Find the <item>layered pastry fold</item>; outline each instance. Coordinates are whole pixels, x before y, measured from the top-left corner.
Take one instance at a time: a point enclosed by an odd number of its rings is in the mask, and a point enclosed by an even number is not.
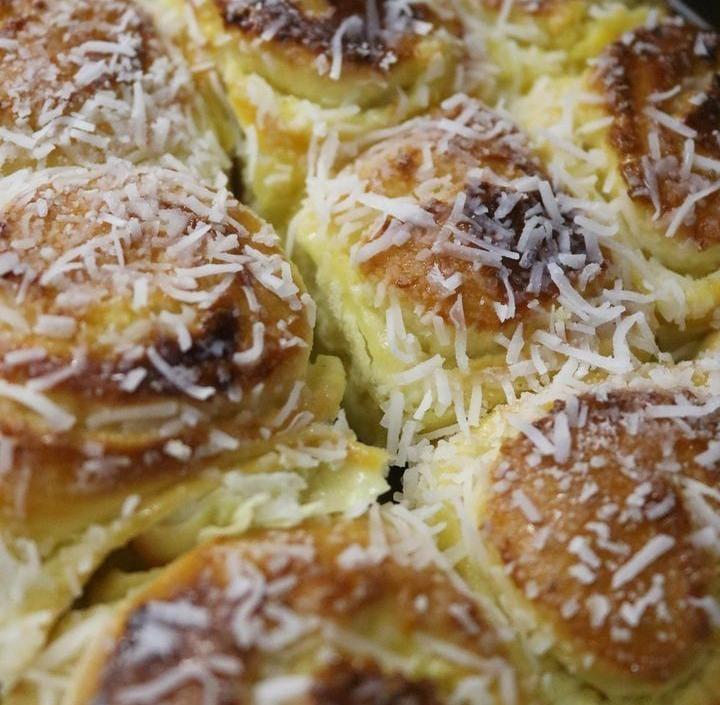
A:
[[[469,60],[481,47],[465,41],[465,27],[452,2],[416,2],[333,0],[314,2],[303,0],[262,1],[249,3],[226,0],[192,0],[196,26],[218,64],[232,104],[245,133],[244,178],[253,207],[277,226],[282,228],[297,207],[304,188],[308,151],[317,140],[331,133],[350,141],[394,124],[433,105],[454,91],[479,83],[482,68]]]
[[[718,168],[717,118],[718,34],[673,16],[636,29],[605,49],[582,76],[540,80],[527,98],[518,101],[511,111],[530,130],[543,153],[551,155],[573,189],[610,202],[619,214],[619,237],[630,245],[632,253],[629,257],[637,288],[652,296],[663,319],[674,329],[707,330],[713,323],[713,313],[718,300],[717,180]],[[676,345],[681,337],[675,333]]]
[[[37,168],[100,163],[113,156],[135,161],[163,161],[166,166],[182,163],[211,183],[231,166],[226,151],[234,147],[226,108],[216,80],[212,91],[212,71],[193,72],[169,34],[140,7],[129,0],[54,0],[50,2],[31,0],[9,0],[0,6],[0,13],[0,177],[25,167]]]

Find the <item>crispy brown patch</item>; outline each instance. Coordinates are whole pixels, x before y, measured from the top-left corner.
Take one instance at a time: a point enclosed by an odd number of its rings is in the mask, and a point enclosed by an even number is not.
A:
[[[599,663],[594,666],[649,683],[663,683],[675,677],[691,660],[710,633],[708,617],[692,600],[706,595],[717,572],[708,557],[690,541],[696,528],[679,484],[683,477],[696,476],[701,469],[695,459],[720,432],[720,413],[684,419],[692,431],[672,420],[645,418],[642,413],[650,405],[674,404],[671,394],[618,391],[600,399],[590,395],[580,397],[580,408],[587,408],[587,421],[581,428],[571,427],[572,449],[568,461],[556,462],[552,456],[540,456],[524,434],[504,443],[494,477],[495,484],[488,503],[484,529],[513,581],[564,639],[575,645],[577,654],[591,653]],[[627,582],[612,583],[618,572],[649,542],[661,535],[672,539],[674,545]],[[552,439],[555,420],[568,407],[559,403],[534,426],[547,437]],[[522,492],[542,518],[531,521],[522,507]],[[576,578],[572,573],[579,570],[587,579]]]
[[[332,40],[342,23],[352,17],[359,17],[362,21],[356,26],[349,27],[343,37],[342,46],[343,60],[357,65],[386,70],[394,63],[410,55],[417,35],[410,31],[403,32],[401,36],[389,35],[383,31],[373,34],[368,17],[368,4],[362,0],[322,0],[315,4],[302,0],[260,0],[250,3],[236,3],[231,0],[216,0],[226,25],[253,37],[260,37],[269,27],[273,29],[271,42],[300,48],[312,54],[332,57]],[[411,17],[400,19],[429,21],[434,14],[427,5],[413,4]],[[378,0],[376,4],[381,29],[385,27],[389,0]]]
[[[56,408],[47,418],[4,396],[0,401],[0,433],[14,442],[11,467],[0,476],[0,517],[23,534],[47,536],[54,521],[79,529],[115,517],[128,493],[149,496],[205,469],[208,463],[238,463],[267,451],[270,435],[287,433],[299,413],[306,422],[324,402],[296,385],[306,380],[312,335],[301,295],[302,282],[295,279],[274,235],[249,210],[227,195],[226,210],[210,217],[202,238],[190,246],[180,239],[197,231],[204,205],[197,194],[212,201],[213,195],[188,175],[152,167],[137,168],[124,164],[78,172],[40,184],[6,206],[0,237],[0,254],[16,260],[0,278],[0,302],[24,324],[7,328],[0,345],[0,376],[4,382],[30,391],[35,384]],[[74,327],[69,337],[57,337],[36,328],[42,316],[59,316]],[[67,254],[76,255],[91,240],[96,245],[56,278],[52,269]],[[168,285],[196,269],[201,271],[190,290],[167,290]],[[289,297],[263,283],[263,274],[275,277],[282,267]],[[224,451],[212,441],[214,431],[231,434],[238,448]],[[183,304],[174,297],[183,291],[217,295]],[[134,306],[135,286],[141,280],[147,283],[146,301]],[[44,356],[25,363],[8,357],[37,349]],[[294,407],[281,419],[279,415],[293,393]],[[220,241],[225,248],[219,261],[213,248]],[[180,327],[166,315],[186,316]],[[66,510],[69,497],[78,502],[73,513]],[[15,249],[12,244],[25,237],[25,248]],[[106,417],[127,412],[136,419]],[[262,346],[256,345],[258,325],[262,330]],[[257,351],[244,359],[234,357],[249,350]],[[117,233],[109,222],[120,217]],[[220,262],[221,273],[211,269]]]
[[[685,137],[662,126],[653,128],[653,122],[644,112],[652,93],[659,94],[680,87],[680,92],[654,105],[696,132],[695,145],[698,153],[716,160],[720,156],[720,36],[714,32],[704,31],[676,20],[669,20],[652,29],[642,28],[610,46],[601,57],[596,74],[596,81],[606,95],[608,108],[614,119],[610,135],[610,142],[620,158],[620,167],[630,196],[650,211],[654,210],[645,162],[648,158],[648,134],[654,129],[659,134],[663,162],[651,170],[657,180],[660,214],[664,217],[683,204],[688,195],[704,187],[681,173]],[[694,243],[700,250],[720,243],[720,196],[713,194],[696,205],[696,216],[692,223],[681,228],[680,235]],[[717,177],[708,173],[711,182]]]
[[[150,398],[159,394],[183,399],[183,393],[158,371],[145,352],[140,356],[127,357],[127,345],[113,345],[102,341],[110,326],[126,326],[164,311],[180,312],[180,305],[168,295],[148,302],[147,313],[134,313],[129,301],[122,302],[104,281],[92,281],[85,267],[64,274],[68,280],[60,289],[51,281],[46,286],[36,281],[27,290],[23,303],[26,314],[71,316],[77,320],[77,334],[70,340],[49,340],[33,333],[9,337],[0,346],[0,353],[40,345],[48,348],[48,357],[28,365],[12,366],[0,361],[0,372],[6,380],[18,383],[63,369],[72,362],[76,348],[83,348],[86,360],[82,375],[74,376],[53,387],[93,400],[105,397],[107,401]],[[152,345],[169,365],[185,370],[196,384],[212,386],[221,392],[237,385],[247,393],[294,357],[307,355],[306,346],[284,346],[277,322],[287,322],[287,331],[306,341],[309,335],[304,315],[294,312],[288,304],[261,285],[246,268],[234,273],[231,285],[207,308],[196,308],[196,319],[188,327],[192,346],[182,351],[176,335],[155,321],[145,335],[134,341],[149,349]],[[36,193],[52,200],[47,216],[41,218],[23,204],[7,207],[0,236],[0,252],[12,252],[12,240],[28,236],[28,229],[39,243],[22,253],[22,262],[39,274],[49,269],[44,248],[52,248],[57,257],[93,238],[108,235],[109,225],[92,220],[99,188],[121,188],[124,183],[105,180],[66,187],[41,186]],[[166,258],[167,233],[157,232],[157,221],[146,222],[144,235],[122,245],[127,264],[163,266],[171,261]],[[255,363],[239,367],[232,362],[233,353],[250,348],[253,341],[252,324],[258,318],[249,311],[245,289],[254,291],[265,326],[263,353]],[[72,286],[92,285],[95,298],[82,308],[58,304],[57,294]],[[9,271],[0,280],[0,291],[9,300],[14,300],[23,285],[24,275]],[[118,387],[123,374],[142,366],[148,372],[135,391],[127,392]],[[255,217],[238,204],[230,209],[230,216],[247,228],[250,235],[261,226]],[[178,209],[176,185],[168,183],[167,200],[160,200],[157,210]],[[94,262],[98,270],[116,264],[116,255],[107,251],[98,251]],[[279,248],[252,241],[253,247],[266,256],[279,256]],[[180,208],[187,220],[187,233],[199,225],[197,217],[191,210]],[[222,283],[220,275],[203,279],[207,289]],[[87,224],[79,227],[74,219],[87,212]],[[238,232],[239,243],[252,242],[246,233]],[[149,183],[154,176],[147,174],[136,178]],[[203,264],[198,260],[185,266]],[[241,252],[242,244],[232,252]]]
[[[321,673],[311,690],[307,705],[441,705],[443,701],[439,699],[432,681],[425,679],[413,681],[398,673],[383,673],[376,664],[357,664],[347,660],[338,660]]]
[[[204,663],[219,655],[238,669],[216,674],[218,699],[223,703],[245,702],[250,689],[269,672],[286,676],[288,672],[271,670],[279,652],[264,651],[248,641],[241,649],[231,628],[244,594],[239,587],[227,592],[232,575],[249,575],[259,569],[268,584],[285,586],[267,590],[246,614],[246,621],[265,614],[268,606],[290,611],[300,619],[323,620],[343,629],[363,632],[380,617],[382,638],[404,650],[414,634],[421,633],[444,639],[478,657],[506,657],[503,643],[469,599],[458,593],[445,575],[432,568],[418,570],[402,566],[390,559],[344,567],[338,558],[351,546],[366,546],[369,537],[366,519],[341,523],[316,522],[290,531],[253,532],[245,538],[204,547],[179,562],[135,600],[135,605],[119,626],[119,632],[100,671],[93,701],[105,705],[120,703],[127,689],[157,678],[184,663]],[[317,650],[317,620],[307,630],[312,657],[302,646],[302,635],[285,646],[286,654],[297,653],[309,667],[313,683],[306,697],[308,705],[381,705],[437,705],[441,701],[431,679],[407,677],[371,659],[346,653],[344,647],[319,638],[327,646],[322,657]],[[152,616],[154,603],[187,603],[207,611],[208,619],[203,626],[175,628],[171,647],[161,653],[138,658],[143,630],[158,619]],[[196,682],[185,682],[166,692],[164,702],[183,705],[200,702],[200,690]],[[472,669],[458,668],[458,678],[472,673]],[[281,667],[292,671],[293,659]],[[450,612],[465,614],[461,621]],[[273,618],[263,627],[273,629]]]
[[[484,108],[478,108],[478,115],[497,126],[497,133],[489,139],[454,136],[445,152],[437,146],[449,137],[431,122],[380,144],[358,159],[354,166],[361,178],[368,178],[370,191],[394,197],[406,196],[423,184],[423,164],[428,147],[434,161],[434,177],[449,178],[451,185],[444,195],[421,204],[435,218],[435,227],[414,227],[409,238],[401,244],[384,249],[359,265],[363,274],[376,280],[382,280],[403,293],[411,300],[449,320],[458,294],[462,295],[466,324],[478,330],[501,327],[494,305],[505,304],[508,298],[504,278],[513,290],[517,319],[528,313],[527,304],[537,300],[544,304],[556,297],[557,290],[546,272],[537,291],[528,292],[533,263],[551,258],[558,250],[557,237],[545,238],[537,248],[516,249],[530,212],[545,211],[539,192],[521,193],[493,182],[498,178],[512,180],[526,176],[549,178],[515,126]],[[516,259],[503,258],[503,268],[488,265],[481,259],[484,254],[476,243],[481,241],[499,249],[515,251]],[[446,227],[458,192],[464,192],[465,200],[458,228],[460,235],[452,236]],[[446,279],[456,273],[462,274],[462,283],[453,293],[445,290],[432,273],[438,272]],[[568,218],[572,252],[585,253],[585,244]],[[379,231],[368,231],[363,238],[365,243],[377,238],[398,222],[389,217]],[[495,215],[507,196],[518,199],[510,213],[496,219]],[[456,113],[437,113],[436,117],[456,118]],[[490,174],[486,179],[475,176],[482,168]],[[575,273],[567,271],[571,280]]]
[[[43,0],[4,0],[0,6],[0,39],[15,41],[21,50],[0,48],[0,71],[3,77],[0,87],[0,125],[10,128],[18,121],[37,130],[43,126],[39,120],[41,112],[59,108],[68,115],[77,110],[99,90],[115,89],[106,74],[80,88],[74,82],[75,75],[82,64],[69,59],[77,48],[89,41],[116,41],[117,28],[122,22],[125,29],[137,42],[132,56],[125,57],[127,80],[115,76],[118,85],[125,83],[131,87],[134,79],[133,72],[144,72],[162,53],[152,22],[146,14],[128,0],[106,0],[65,3]],[[102,60],[106,54],[89,52],[84,55],[87,62]]]

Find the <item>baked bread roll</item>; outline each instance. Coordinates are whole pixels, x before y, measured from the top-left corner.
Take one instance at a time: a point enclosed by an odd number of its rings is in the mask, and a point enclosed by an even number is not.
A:
[[[538,77],[550,75],[559,75],[582,71],[588,60],[595,58],[606,45],[620,38],[623,33],[639,26],[657,16],[664,4],[650,0],[642,2],[611,0],[492,0],[462,0],[466,22],[475,30],[474,34],[484,41],[489,62],[496,71],[496,88],[500,96],[526,91]]]
[[[381,705],[720,705],[720,363],[716,315],[720,255],[715,220],[719,184],[718,34],[690,24],[654,0],[0,0],[0,612],[0,699],[4,705]],[[242,131],[243,192],[259,216],[223,187]],[[395,505],[381,507],[388,461],[407,468]]]
[[[244,538],[207,544],[173,564],[121,607],[111,623],[88,648],[73,676],[66,703],[219,703],[223,702],[274,703],[452,703],[481,697],[489,704],[517,705],[532,702],[511,661],[511,647],[477,604],[438,566],[403,552],[399,541],[413,542],[412,528],[406,525],[400,535],[374,511],[370,520],[310,523],[284,532],[254,532]]]
[[[718,127],[716,86],[720,58],[718,33],[701,29],[676,16],[637,30],[607,48],[582,79],[567,78],[538,85],[516,111],[522,123],[535,132],[579,187],[592,182],[600,196],[613,201],[622,215],[620,236],[634,248],[633,266],[638,287],[657,298],[661,315],[675,326],[705,329],[718,300],[720,253],[717,235],[718,145],[715,137]]]
[[[223,147],[229,147],[229,137],[220,134],[228,119],[222,117],[222,100],[207,88],[207,77],[192,73],[179,52],[145,12],[130,0],[55,0],[46,3],[33,0],[7,0],[0,9],[0,177],[24,167],[36,168],[104,162],[109,155],[139,161],[163,161],[170,166],[178,160],[212,182],[231,165]]]
[[[476,49],[464,42],[463,25],[449,1],[396,3],[382,0],[362,4],[343,0],[290,0],[238,3],[225,0],[192,0],[197,23],[216,58],[230,98],[246,135],[244,175],[254,208],[278,227],[285,225],[298,204],[304,186],[308,151],[315,140],[332,132],[349,139],[394,124],[429,107],[456,90],[478,82],[481,66],[469,67],[468,58]]]
[[[430,439],[478,424],[482,410],[510,397],[519,389],[538,386],[573,357],[577,364],[618,372],[633,365],[625,334],[632,329],[636,349],[654,352],[653,336],[632,292],[624,292],[612,242],[614,213],[602,202],[577,199],[555,188],[544,166],[507,114],[495,112],[460,94],[444,102],[438,112],[406,123],[360,156],[352,165],[334,175],[322,158],[310,183],[309,197],[291,227],[297,258],[319,306],[319,343],[347,361],[349,381],[345,404],[351,421],[362,437],[382,442],[380,426],[387,430],[388,446],[402,464],[428,431]]]
[[[720,503],[718,480],[718,366],[715,358],[710,376],[704,366],[649,370],[647,376],[545,394],[513,407],[499,407],[470,440],[459,438],[438,448],[434,457],[408,477],[408,497],[426,513],[449,523],[440,545],[461,557],[461,571],[482,594],[492,594],[524,639],[529,653],[534,655],[548,701],[630,703],[715,703],[720,665],[718,522]]]
[[[42,639],[44,631],[81,590],[82,584],[103,557],[168,514],[222,486],[222,473],[276,473],[275,482],[287,483],[281,472],[301,468],[306,486],[295,488],[298,501],[310,494],[314,472],[342,466],[343,454],[322,456],[337,445],[354,443],[348,430],[316,426],[336,418],[344,384],[340,361],[322,357],[310,363],[314,306],[295,270],[281,252],[275,232],[226,191],[209,189],[186,172],[115,161],[102,166],[17,173],[0,184],[2,200],[0,307],[3,331],[0,388],[2,471],[0,475],[0,518],[7,578],[0,589],[0,680],[8,680]],[[366,482],[350,480],[348,502],[357,503],[360,489],[366,488],[366,502],[384,488],[382,453],[361,456],[353,466],[373,477]],[[248,490],[226,488],[225,501],[248,500]],[[281,444],[288,449],[285,456],[253,462]],[[316,462],[301,466],[305,446]]]

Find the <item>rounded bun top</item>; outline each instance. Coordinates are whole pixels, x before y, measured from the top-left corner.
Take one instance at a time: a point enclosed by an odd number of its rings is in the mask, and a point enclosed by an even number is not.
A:
[[[666,235],[691,243],[698,251],[720,245],[720,221],[718,217],[720,146],[717,139],[717,127],[720,114],[720,37],[716,32],[703,30],[675,17],[663,21],[654,26],[637,29],[609,46],[596,61],[594,81],[604,95],[609,113],[613,119],[610,136],[630,198],[645,209],[664,229]]]
[[[2,509],[25,517],[65,511],[57,496],[95,489],[127,490],[146,479],[188,472],[205,458],[230,450],[236,460],[259,454],[277,434],[292,433],[333,415],[343,385],[335,370],[327,371],[319,391],[309,363],[315,308],[292,264],[284,257],[276,233],[225,190],[208,189],[190,174],[154,166],[139,167],[121,160],[101,166],[53,169],[6,178],[0,222],[0,320],[5,331],[0,348],[0,428],[9,446],[0,488],[9,498],[23,486],[22,503],[9,500]]]
[[[474,601],[458,590],[444,573],[434,567],[414,568],[390,555],[382,525],[366,519],[348,522],[320,523],[280,532],[255,532],[242,539],[207,545],[179,561],[142,591],[116,625],[112,640],[104,639],[102,653],[85,684],[93,702],[116,703],[139,702],[155,693],[168,703],[203,702],[203,693],[213,695],[212,703],[254,692],[257,702],[265,702],[259,694],[282,686],[295,687],[298,701],[325,705],[332,703],[406,702],[421,705],[445,704],[464,678],[491,703],[518,703],[520,687],[506,659],[506,648],[499,634],[485,620]],[[87,696],[74,702],[88,702]]]
[[[589,669],[653,684],[668,682],[682,672],[710,634],[713,621],[712,585],[717,576],[717,563],[707,549],[715,539],[719,509],[717,473],[720,463],[716,439],[720,430],[720,412],[714,400],[697,397],[692,391],[616,390],[585,394],[559,402],[533,423],[509,418],[522,433],[504,441],[492,471],[483,527],[512,580],[578,654],[590,654]]]
[[[359,199],[380,211],[389,211],[365,230],[355,258],[364,274],[392,286],[412,301],[452,321],[461,301],[467,328],[496,329],[504,320],[530,317],[538,303],[545,304],[558,297],[558,281],[584,289],[604,268],[598,234],[606,228],[586,215],[571,197],[555,190],[539,159],[534,155],[525,138],[509,118],[461,95],[445,102],[444,107],[426,118],[414,120],[358,158],[351,169],[366,182],[369,195]]]
[[[199,139],[200,131],[195,124],[190,72],[160,37],[150,17],[129,0],[9,0],[0,6],[0,72],[4,78],[0,87],[0,175],[24,167],[71,165],[104,161],[107,154],[137,161],[170,153],[185,155],[189,138]]]
[[[2,220],[2,289],[6,325],[4,377],[10,382],[71,391],[88,399],[140,400],[159,395],[203,402],[251,392],[254,386],[294,359],[299,369],[307,362],[311,331],[306,299],[273,231],[226,191],[211,191],[185,173],[153,167],[136,169],[123,161],[100,167],[40,173],[5,203]],[[31,381],[37,376],[56,373],[62,368],[66,374],[41,386]]]

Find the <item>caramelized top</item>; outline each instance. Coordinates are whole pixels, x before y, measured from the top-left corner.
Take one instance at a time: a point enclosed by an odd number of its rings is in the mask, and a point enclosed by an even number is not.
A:
[[[104,395],[119,401],[157,396],[204,401],[234,393],[240,396],[294,357],[306,362],[310,331],[302,293],[281,253],[276,235],[225,191],[210,191],[186,174],[155,168],[137,170],[123,162],[104,167],[42,174],[6,203],[0,224],[1,292],[4,307],[3,376],[7,381],[37,389],[67,390],[91,400]],[[37,382],[38,377],[64,370],[62,378]]]
[[[666,21],[651,29],[637,29],[609,47],[597,62],[596,80],[605,93],[608,109],[613,118],[609,141],[617,152],[629,196],[647,209],[670,236],[682,238],[701,250],[720,243],[719,195],[720,145],[718,134],[720,123],[720,37],[716,32],[704,31],[675,18]]]
[[[1,0],[0,5],[0,127],[0,174],[27,166],[73,164],[102,161],[107,153],[134,159],[187,150],[186,140],[194,128],[189,108],[192,78],[187,70],[166,52],[149,18],[130,0]]]
[[[119,622],[91,681],[89,702],[106,704],[140,702],[152,696],[169,704],[266,702],[283,684],[299,702],[320,705],[334,703],[435,705],[445,701],[460,682],[471,677],[486,689],[487,703],[517,702],[517,693],[501,640],[478,611],[477,606],[454,587],[446,575],[433,568],[416,569],[390,553],[383,525],[366,519],[332,524],[321,523],[283,532],[254,533],[243,539],[203,547],[178,563],[145,589]]]
[[[387,674],[382,672],[377,664],[369,663],[356,665],[347,660],[338,660],[330,665],[325,671],[321,671],[312,687],[304,705],[382,705],[398,703],[405,705],[443,705],[431,680],[411,680],[398,673]]]
[[[569,640],[578,659],[588,653],[592,658],[589,668],[659,684],[679,675],[710,633],[710,616],[715,604],[708,591],[718,571],[703,547],[717,540],[718,490],[720,415],[717,403],[681,393],[614,391],[602,396],[584,395],[569,402],[559,402],[520,437],[505,441],[495,470],[484,529],[511,577],[563,639]]]
[[[317,57],[323,56],[328,62],[328,69],[338,51],[342,56],[342,61],[383,71],[389,70],[392,66],[412,53],[415,39],[426,33],[433,25],[427,23],[434,16],[431,8],[423,2],[396,3],[390,0],[374,0],[368,3],[361,0],[259,0],[252,2],[241,0],[214,0],[221,10],[225,23],[252,37],[302,49]]]
[[[11,449],[0,477],[1,514],[11,511],[20,495],[32,505],[43,496],[96,482],[122,483],[176,466],[207,455],[208,447],[237,449],[241,444],[263,443],[273,434],[307,424],[313,417],[307,376],[312,334],[313,305],[281,250],[275,233],[225,190],[209,190],[187,173],[153,167],[140,168],[118,161],[91,168],[49,170],[35,174],[28,185],[25,175],[7,178],[0,227],[0,399],[2,439]],[[65,511],[51,502],[45,511]],[[225,433],[219,446],[210,439]]]
[[[454,99],[430,118],[410,122],[405,130],[377,145],[355,162],[354,171],[367,182],[368,203],[391,212],[365,231],[356,258],[363,273],[400,291],[422,307],[452,321],[460,300],[468,328],[495,329],[500,321],[530,315],[528,307],[557,298],[557,278],[571,280],[582,289],[601,269],[602,258],[597,235],[582,223],[582,215],[564,194],[555,192],[546,173],[529,148],[524,137],[508,119],[466,99],[461,102]],[[375,193],[396,200],[393,204],[376,200]]]

